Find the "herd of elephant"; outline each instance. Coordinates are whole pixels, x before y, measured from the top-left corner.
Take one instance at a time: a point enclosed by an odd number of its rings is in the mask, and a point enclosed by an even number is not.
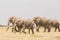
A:
[[[33,35],[34,33],[34,29],[36,29],[36,32],[39,32],[39,28],[43,26],[44,30],[45,33],[47,28],[48,32],[50,32],[52,27],[54,27],[56,32],[57,28],[59,32],[60,30],[59,24],[60,26],[60,24],[58,20],[54,19],[53,20],[45,18],[46,17],[42,17],[36,16],[38,17],[33,17],[32,19],[28,19],[18,18],[14,16],[11,17],[10,16],[8,20],[8,24],[9,26],[12,22],[13,26],[12,27],[12,32],[20,32],[21,33],[22,32],[26,34],[25,29],[28,29],[28,33],[30,34],[30,30],[31,30]],[[8,25],[7,32],[9,28],[9,27]]]

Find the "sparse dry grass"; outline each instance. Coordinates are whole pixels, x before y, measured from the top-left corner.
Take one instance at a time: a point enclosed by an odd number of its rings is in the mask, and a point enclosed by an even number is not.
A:
[[[6,28],[8,27],[0,27],[0,40],[60,40],[60,32],[56,31],[58,32],[54,32],[54,29],[52,27],[52,31],[50,33],[46,32],[43,32],[43,28],[40,29],[40,32],[35,32],[35,34],[30,34],[26,33],[28,34],[20,33],[22,34],[18,33],[15,34],[11,32],[11,27],[6,33]],[[26,29],[26,31],[27,31],[27,30]]]

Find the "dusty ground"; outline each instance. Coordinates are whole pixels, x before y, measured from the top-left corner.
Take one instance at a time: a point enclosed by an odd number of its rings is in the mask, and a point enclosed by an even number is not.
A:
[[[11,32],[11,27],[6,33],[6,28],[8,27],[0,27],[0,40],[60,40],[60,32],[56,31],[58,32],[54,32],[54,29],[51,29],[53,30],[49,33],[47,32],[43,32],[43,29],[41,28],[39,33],[37,32],[34,33],[36,34],[30,34],[26,33],[28,34],[20,33],[22,34],[18,33],[15,34]],[[27,30],[26,29],[26,31],[27,31]]]

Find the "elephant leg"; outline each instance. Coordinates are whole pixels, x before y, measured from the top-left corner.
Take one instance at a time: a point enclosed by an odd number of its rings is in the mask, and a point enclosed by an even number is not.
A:
[[[13,24],[12,31],[13,33],[14,29],[14,24],[12,23]]]
[[[29,31],[29,35],[30,33],[30,29],[28,29]]]
[[[15,32],[15,28],[13,26],[12,28],[12,32]]]
[[[8,31],[9,27],[8,27],[6,31]]]
[[[12,32],[16,31],[15,30],[12,26]]]
[[[48,26],[48,32],[52,31],[51,30],[51,26]]]
[[[26,33],[25,31],[26,27],[25,23],[22,27],[22,31],[25,35]]]
[[[58,30],[60,33],[60,28],[58,26]]]
[[[31,32],[32,30],[32,34],[34,34],[34,31],[32,27]]]
[[[56,26],[55,29],[55,33],[57,29],[57,28]]]
[[[14,29],[15,28],[12,28],[12,33]]]
[[[46,27],[44,27],[44,32],[46,32]]]
[[[26,34],[25,29],[27,28],[23,28],[22,31],[22,32]]]
[[[35,30],[37,31],[38,32],[39,32],[39,28]]]
[[[15,28],[16,33],[17,31],[18,33],[20,29],[17,25]],[[18,31],[17,29],[18,27]]]
[[[48,28],[48,32],[50,32],[51,28]]]
[[[55,27],[55,33],[58,28],[58,32],[59,30],[60,32],[59,25],[58,23]]]
[[[19,26],[19,29],[18,29],[21,34],[21,28]]]
[[[12,32],[16,33],[15,28],[12,28]]]
[[[9,26],[8,26],[6,31],[8,31],[9,27]],[[8,22],[8,25],[11,23],[9,22]]]
[[[36,31],[39,32],[39,26],[37,26]]]

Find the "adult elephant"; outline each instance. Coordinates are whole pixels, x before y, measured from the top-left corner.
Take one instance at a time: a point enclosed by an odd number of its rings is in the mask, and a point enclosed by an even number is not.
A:
[[[60,31],[60,23],[57,21],[59,20],[53,19],[51,25],[51,26],[55,27],[55,33],[58,28],[59,33]]]
[[[12,16],[8,18],[8,23],[8,27],[6,31],[8,31],[8,30],[10,26],[9,26],[11,23],[14,27],[14,24],[17,18],[14,16]]]
[[[33,21],[35,22],[36,26],[36,31],[39,32],[39,30],[41,23],[41,17],[36,16],[38,17],[33,17]]]
[[[48,26],[49,22],[49,20],[47,18],[43,17],[34,17],[33,20],[36,24],[37,26],[36,27],[36,31],[39,32],[40,25],[41,26],[45,27],[44,28],[44,33],[46,30],[47,28],[49,33],[50,32],[50,28],[49,30],[50,26]]]
[[[51,26],[52,20],[50,19],[48,19],[46,23],[46,25],[44,29],[44,33],[46,30],[47,28],[49,33],[51,30]]]
[[[23,29],[22,28],[23,31],[21,32],[26,33],[25,30],[26,29],[28,29],[30,35],[30,31],[31,29],[33,35],[34,33],[34,27],[36,26],[33,20],[29,19],[25,19],[27,20],[24,20]]]
[[[41,20],[40,25],[44,27],[44,31],[45,33],[47,28],[48,32],[52,31],[51,30],[51,20],[44,17],[42,17]]]
[[[34,21],[31,20],[31,19],[28,19],[24,20],[17,20],[14,25],[15,30],[16,32],[20,32],[21,34],[21,30],[22,28],[22,32],[26,34],[25,29],[29,29],[28,30],[30,34],[30,30],[31,30],[33,35],[34,33],[34,28],[35,24]],[[17,26],[18,30],[16,28]]]
[[[21,29],[23,28],[24,20],[19,18],[19,19],[16,20],[14,24],[13,30],[15,31],[13,32],[17,31],[15,32],[20,32],[21,34]],[[17,30],[17,28],[18,28],[18,29]]]

